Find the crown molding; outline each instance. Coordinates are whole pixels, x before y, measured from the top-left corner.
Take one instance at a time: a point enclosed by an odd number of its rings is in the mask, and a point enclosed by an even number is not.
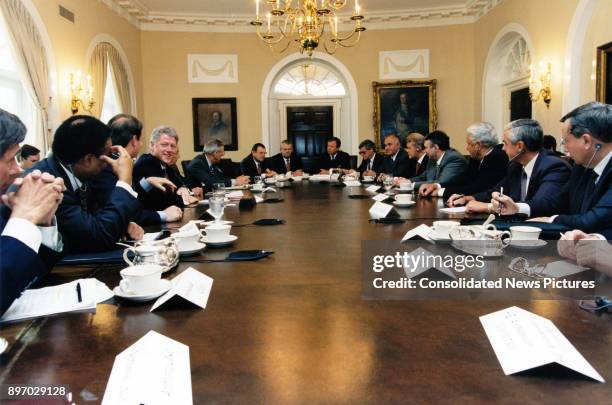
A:
[[[249,24],[253,18],[253,14],[232,16],[197,13],[186,14],[182,13],[162,13],[149,10],[140,0],[97,0],[105,4],[132,24],[141,30],[146,31],[212,32],[251,33],[255,30]],[[464,6],[419,8],[403,10],[367,12],[365,16],[364,24],[368,30],[377,30],[435,26],[442,26],[474,23],[504,0],[467,0]],[[339,20],[348,19],[349,14],[339,14]],[[353,25],[346,23],[345,28],[350,29]]]

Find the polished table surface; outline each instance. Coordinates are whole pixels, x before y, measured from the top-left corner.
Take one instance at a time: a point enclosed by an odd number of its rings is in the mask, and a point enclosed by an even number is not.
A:
[[[69,384],[77,403],[101,402],[115,356],[152,329],[189,346],[194,403],[431,403],[448,402],[609,403],[612,393],[609,382],[602,384],[573,373],[552,368],[520,375],[505,376],[477,317],[515,305],[550,319],[607,381],[611,379],[612,322],[609,314],[597,315],[579,309],[575,301],[503,301],[425,300],[380,301],[362,299],[361,240],[399,240],[409,228],[448,215],[439,214],[436,200],[419,200],[413,208],[399,210],[403,217],[412,219],[405,224],[387,225],[368,223],[368,210],[373,201],[347,198],[354,190],[304,182],[279,191],[285,201],[258,205],[252,211],[227,207],[225,218],[244,224],[260,218],[284,218],[286,225],[233,227],[232,233],[240,237],[231,248],[204,250],[204,257],[219,257],[232,250],[262,249],[275,251],[273,256],[256,262],[226,263],[182,263],[166,276],[172,278],[190,265],[215,279],[207,309],[179,309],[149,313],[151,303],[135,305],[121,301],[98,305],[96,314],[69,314],[10,325],[0,332],[12,344],[1,359],[0,384]],[[112,288],[118,284],[120,265],[91,268],[56,268],[50,282],[59,283],[92,274]],[[187,209],[184,221],[197,218],[203,211],[201,207]]]

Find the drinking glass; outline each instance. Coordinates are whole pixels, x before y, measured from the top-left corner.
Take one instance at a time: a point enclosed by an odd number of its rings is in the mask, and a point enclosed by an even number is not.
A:
[[[390,191],[394,184],[394,179],[392,175],[384,175],[383,180],[383,185],[388,195],[392,194],[391,191]]]
[[[259,184],[263,182],[263,177],[261,176],[254,176],[253,179],[253,183],[255,184]]]
[[[218,193],[213,193],[209,200],[209,209],[210,213],[215,219],[214,223],[220,223],[221,218],[223,214],[225,203],[225,196]]]
[[[214,183],[212,187],[212,191],[215,192],[224,192],[225,186],[225,184],[223,183]]]

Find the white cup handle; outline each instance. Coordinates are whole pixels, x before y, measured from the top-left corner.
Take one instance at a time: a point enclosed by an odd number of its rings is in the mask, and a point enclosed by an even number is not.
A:
[[[126,263],[130,266],[134,266],[135,265],[134,262],[129,259],[128,254],[130,251],[136,254],[136,250],[133,248],[128,248],[124,250],[123,254],[123,258]]]
[[[129,287],[129,283],[127,279],[122,279],[119,284],[122,291],[132,294],[133,292]]]

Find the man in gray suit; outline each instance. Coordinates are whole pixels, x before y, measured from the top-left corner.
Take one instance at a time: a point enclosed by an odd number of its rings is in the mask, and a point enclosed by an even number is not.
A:
[[[434,131],[427,135],[424,142],[425,150],[429,158],[428,166],[425,172],[408,180],[403,179],[398,182],[410,181],[415,183],[414,189],[419,191],[419,195],[424,197],[432,195],[437,195],[438,191],[450,184],[463,181],[463,176],[467,167],[467,163],[463,156],[455,150],[450,147],[450,143],[448,135],[442,131]]]

